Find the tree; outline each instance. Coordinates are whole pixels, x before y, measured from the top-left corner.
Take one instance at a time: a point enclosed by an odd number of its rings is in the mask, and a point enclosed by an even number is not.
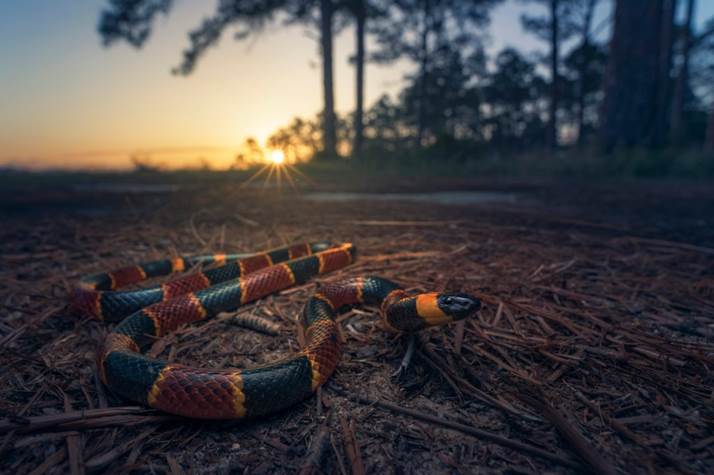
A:
[[[593,72],[590,67],[597,55],[597,48],[593,47],[590,36],[595,8],[598,4],[598,0],[582,0],[579,4],[582,10],[582,21],[580,25],[580,43],[578,48],[570,56],[575,56],[578,65],[577,92],[577,116],[578,144],[583,145],[585,137],[584,129],[585,111],[585,103],[587,91],[592,84],[588,84],[588,79],[592,79],[589,73]]]
[[[714,152],[714,17],[708,21],[703,33],[699,34],[692,42],[691,54],[690,71],[689,77],[693,92],[698,97],[703,109],[706,111],[707,115],[706,127],[704,137],[704,146],[705,150]]]
[[[308,120],[300,118],[294,118],[288,126],[279,129],[268,138],[267,144],[270,148],[283,151],[287,160],[291,163],[305,161],[309,159],[319,152],[323,139],[321,135],[323,129],[320,124],[321,120],[319,117],[314,120]]]
[[[172,0],[109,0],[107,8],[102,11],[97,28],[105,46],[109,46],[120,40],[124,40],[136,48],[142,47],[150,35],[153,22],[159,14],[167,15],[173,4]]]
[[[365,145],[378,151],[395,151],[403,146],[405,139],[405,126],[403,122],[404,114],[400,105],[391,100],[388,95],[382,95],[369,110],[365,113]]]
[[[477,30],[489,22],[489,10],[501,0],[473,0],[466,2],[462,0],[393,0],[384,4],[385,15],[374,27],[379,49],[371,56],[374,61],[387,62],[402,58],[406,58],[417,65],[416,79],[417,83],[415,91],[416,105],[416,128],[415,141],[418,147],[424,145],[427,119],[432,112],[428,107],[426,98],[429,80],[430,63],[434,60],[437,50],[445,43],[450,43],[456,50],[479,46]]]
[[[663,0],[660,26],[658,88],[656,102],[654,111],[655,115],[654,119],[651,146],[659,146],[665,144],[668,137],[670,126],[670,112],[672,89],[672,67],[675,21],[678,0]]]
[[[708,151],[714,152],[714,101],[712,101],[710,107],[708,115],[707,127],[705,140],[705,144],[704,148]]]
[[[714,61],[711,60],[714,58],[714,40],[709,47],[709,53],[706,57],[710,59],[708,65],[706,68],[705,77],[707,77],[706,83],[709,87],[708,94],[708,99],[709,107],[704,149],[708,151],[714,152],[714,86]],[[714,20],[709,23],[713,28],[709,31],[714,31]]]
[[[262,148],[254,137],[247,137],[241,145],[231,168],[244,169],[257,164],[265,162],[265,155]]]
[[[495,70],[482,90],[485,100],[487,134],[492,144],[502,148],[512,148],[518,144],[534,145],[542,144],[545,138],[539,101],[546,89],[546,81],[536,73],[536,65],[526,60],[516,49],[508,48],[500,52],[495,59]]]
[[[542,4],[548,8],[548,17],[539,16],[537,17],[525,15],[521,16],[521,22],[525,30],[530,32],[540,39],[549,42],[549,60],[550,78],[548,119],[546,145],[552,150],[558,147],[558,127],[557,116],[559,107],[561,87],[560,82],[560,54],[561,44],[568,38],[573,35],[576,29],[573,19],[572,11],[575,5],[575,0],[521,0],[525,2]]]
[[[410,82],[403,91],[401,95],[406,124],[416,130],[421,130],[422,141],[426,144],[431,144],[440,139],[447,137],[455,137],[462,132],[461,128],[465,111],[470,105],[467,100],[468,86],[470,76],[460,52],[447,42],[443,42],[435,47],[433,60],[428,63],[426,74],[422,77],[411,77]],[[424,110],[428,110],[429,114],[425,118],[421,115]]]
[[[584,144],[589,132],[597,128],[598,108],[602,99],[602,84],[607,57],[607,53],[602,45],[590,41],[580,44],[566,55],[563,61],[563,77],[561,83],[563,92],[562,103],[563,108],[569,112],[574,129],[577,133],[577,144],[580,146]]]
[[[352,156],[355,157],[361,155],[364,138],[364,79],[365,57],[365,44],[366,26],[368,10],[368,4],[367,0],[348,0],[346,4],[347,8],[351,13],[355,22],[355,109],[353,118],[354,132],[354,137],[352,147]]]
[[[683,137],[683,120],[685,96],[688,85],[689,77],[690,51],[691,53],[693,35],[692,33],[694,14],[696,4],[696,0],[687,0],[687,9],[685,21],[682,32],[681,42],[681,58],[679,71],[676,77],[674,90],[672,100],[670,134],[670,140],[673,145],[677,145],[681,144]]]
[[[645,2],[635,2],[627,0],[618,0],[615,6],[613,35],[611,40],[609,57],[604,86],[605,96],[602,107],[601,120],[601,142],[604,149],[610,151],[619,146],[630,147],[640,145],[652,147],[658,145],[661,138],[657,133],[658,117],[665,113],[658,102],[662,88],[668,86],[661,76],[663,54],[662,25],[666,17],[665,0],[649,0]]]
[[[337,151],[336,147],[337,143],[336,122],[334,99],[333,44],[333,12],[334,8],[332,0],[320,0],[320,40],[322,56],[323,72],[323,101],[324,105],[323,110],[323,151],[326,156],[333,157],[337,155]]]
[[[323,150],[326,156],[336,156],[336,130],[334,105],[333,56],[332,50],[334,5],[332,0],[219,0],[213,15],[203,20],[200,25],[189,33],[190,45],[183,51],[181,64],[172,71],[176,74],[189,75],[195,68],[198,61],[208,49],[216,45],[227,27],[236,26],[242,29],[235,35],[236,39],[244,39],[252,33],[261,29],[280,12],[287,14],[287,24],[299,23],[311,25],[319,24],[323,79]],[[154,19],[160,14],[168,14],[173,4],[172,0],[108,0],[108,5],[101,13],[98,29],[105,45],[110,45],[119,40],[124,40],[136,48],[141,48],[149,36]]]

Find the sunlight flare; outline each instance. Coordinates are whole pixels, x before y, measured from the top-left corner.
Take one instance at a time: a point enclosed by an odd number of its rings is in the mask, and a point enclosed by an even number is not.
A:
[[[281,150],[272,150],[270,153],[270,160],[273,164],[280,165],[284,163],[285,159],[285,155],[283,151]]]
[[[284,151],[279,149],[266,148],[261,162],[263,165],[258,168],[248,179],[241,184],[241,187],[255,186],[263,191],[270,188],[282,189],[284,184],[289,185],[291,189],[298,191],[298,181],[308,183],[312,181],[302,172],[289,162],[293,161],[288,158]],[[262,179],[262,183],[255,183],[259,178]]]

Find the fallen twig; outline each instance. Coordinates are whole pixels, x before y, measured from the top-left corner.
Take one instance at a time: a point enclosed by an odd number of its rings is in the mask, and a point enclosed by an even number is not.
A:
[[[66,449],[63,447],[54,452],[50,455],[38,466],[27,475],[41,475],[47,473],[51,469],[59,464],[63,462],[66,457]]]
[[[345,451],[350,462],[352,475],[364,475],[365,471],[361,456],[361,453],[359,445],[356,439],[355,432],[354,420],[348,421],[343,415],[340,419],[340,424],[342,429]]]
[[[539,396],[529,396],[523,392],[518,394],[522,399],[543,415],[548,421],[552,423],[567,442],[588,464],[595,473],[602,475],[614,475],[617,473],[613,464],[608,460],[588,442],[585,438],[568,420],[561,412],[564,409],[557,410],[551,406],[545,399]]]
[[[299,475],[315,475],[321,472],[322,459],[330,442],[330,432],[327,423],[323,423],[318,429],[312,440],[306,457],[299,471]]]
[[[123,407],[116,407],[104,409],[95,409],[66,412],[62,414],[27,417],[18,417],[0,421],[0,434],[13,430],[23,433],[59,428],[61,425],[65,428],[81,428],[83,424],[90,426],[101,426],[102,422],[110,422],[111,418],[118,416],[134,416],[151,417],[155,414],[159,414],[156,411],[136,406],[127,406]],[[170,416],[155,416],[161,418]],[[127,421],[124,417],[123,421]]]
[[[376,406],[417,419],[461,432],[506,447],[531,455],[543,458],[570,468],[579,469],[583,467],[575,460],[564,457],[560,455],[543,450],[531,445],[517,441],[504,437],[492,432],[486,431],[462,424],[450,421],[440,417],[429,415],[422,411],[418,411],[406,408],[386,401],[374,400],[354,395],[348,395],[344,392],[343,395],[366,405]]]
[[[84,473],[84,462],[81,447],[81,435],[77,432],[69,432],[66,437],[67,450],[69,462],[70,473],[73,475],[80,475]],[[72,411],[72,406],[67,394],[63,392],[65,411],[70,412]]]

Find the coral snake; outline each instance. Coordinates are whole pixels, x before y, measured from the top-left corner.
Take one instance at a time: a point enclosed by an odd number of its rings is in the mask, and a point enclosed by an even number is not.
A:
[[[341,311],[354,305],[367,304],[378,306],[382,325],[392,332],[413,332],[428,327],[441,325],[473,315],[480,308],[480,301],[464,293],[424,293],[410,296],[394,282],[378,277],[361,277],[321,286],[308,301],[298,319],[305,333],[305,344],[300,351],[283,360],[251,369],[208,369],[171,363],[143,355],[142,351],[156,339],[173,331],[183,324],[206,319],[292,286],[303,283],[312,277],[342,268],[353,262],[356,248],[348,243],[333,246],[321,242],[293,245],[255,254],[217,255],[168,259],[123,268],[112,272],[90,275],[81,280],[73,294],[71,305],[78,312],[109,321],[123,320],[107,335],[98,353],[98,365],[103,382],[114,392],[130,400],[173,414],[202,419],[236,419],[259,416],[279,411],[307,398],[331,376],[341,358],[342,342],[335,317]],[[219,267],[191,273],[158,286],[138,290],[120,291],[114,290],[150,278],[188,270],[196,265],[215,263]]]

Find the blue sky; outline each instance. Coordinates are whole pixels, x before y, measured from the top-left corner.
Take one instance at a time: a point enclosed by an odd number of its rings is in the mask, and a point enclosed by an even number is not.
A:
[[[152,37],[144,49],[138,52],[123,44],[109,49],[102,48],[96,30],[97,18],[104,2],[100,0],[3,0],[0,4],[0,138],[0,163],[13,163],[28,166],[97,167],[119,168],[129,166],[128,155],[135,151],[170,155],[174,159],[183,153],[189,161],[203,154],[219,167],[229,164],[238,145],[248,136],[256,136],[261,142],[273,131],[296,115],[311,116],[321,108],[320,70],[316,44],[301,27],[272,26],[257,37],[238,43],[226,34],[218,48],[211,50],[193,75],[187,78],[171,76],[170,69],[178,63],[189,30],[214,9],[215,1],[179,1],[169,17],[159,21]],[[538,12],[537,6],[525,6],[522,1],[508,0],[493,12],[489,48],[492,52],[511,45],[532,53],[542,46],[522,31],[519,18],[524,11]],[[340,113],[353,109],[353,69],[346,60],[352,51],[353,31],[349,28],[335,40],[336,104]],[[367,99],[370,103],[382,94],[397,91],[411,66],[403,62],[387,66],[367,66]],[[714,0],[699,0],[699,21],[714,16]],[[596,24],[610,14],[608,4],[599,9]],[[607,28],[600,35],[606,38]]]

